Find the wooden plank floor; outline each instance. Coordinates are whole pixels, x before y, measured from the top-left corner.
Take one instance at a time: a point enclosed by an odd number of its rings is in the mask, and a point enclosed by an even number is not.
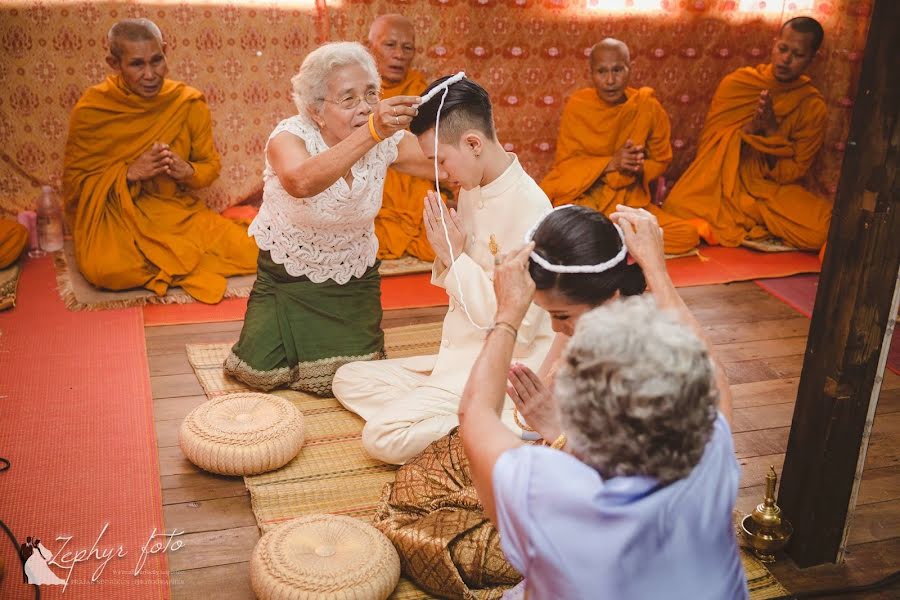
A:
[[[249,581],[248,559],[259,536],[242,479],[217,476],[200,471],[184,458],[178,446],[178,429],[185,414],[206,400],[186,358],[185,344],[235,341],[241,322],[147,327],[146,337],[154,404],[166,528],[183,530],[184,548],[169,555],[173,600],[213,597],[221,600],[254,598]],[[762,497],[765,474],[770,464],[781,472],[809,324],[806,318],[751,283],[683,288],[681,294],[704,326],[726,366],[735,397],[733,433],[736,451],[743,470],[737,508],[748,513]],[[869,583],[895,570],[900,562],[900,377],[887,372],[879,402],[845,563],[800,570],[787,561],[778,562],[771,571],[792,592]],[[445,308],[393,311],[385,315],[385,327],[441,320]],[[867,593],[853,597],[875,599],[896,597],[894,592]]]

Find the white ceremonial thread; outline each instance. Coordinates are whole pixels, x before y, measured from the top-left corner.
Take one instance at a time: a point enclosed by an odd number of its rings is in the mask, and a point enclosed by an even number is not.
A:
[[[460,71],[443,82],[425,94],[420,99],[420,104],[424,104],[441,91],[446,90],[451,85],[460,81],[465,78],[465,71]]]
[[[530,258],[546,270],[557,273],[573,274],[578,273],[602,273],[612,268],[622,262],[625,258],[627,254],[627,249],[625,241],[624,232],[618,224],[612,223],[621,238],[621,247],[618,253],[610,259],[596,265],[556,265],[551,263],[534,251],[531,252]],[[548,215],[556,210],[560,210],[575,207],[575,205],[568,204],[557,207],[544,214],[527,233],[524,240],[526,244],[531,242],[534,235],[540,225]]]
[[[443,92],[434,121],[434,190],[440,199],[440,170],[438,160],[438,136],[441,126],[441,111],[444,107],[444,103],[450,90],[450,86],[458,81],[462,81],[466,75],[465,71],[461,71],[423,95],[421,104],[424,104],[436,96],[439,92]],[[453,251],[453,245],[450,241],[450,231],[447,227],[447,222],[444,216],[444,202],[440,201],[437,206],[441,213],[441,225],[444,230],[444,239],[447,243],[447,247],[450,251],[450,264],[447,268],[453,270],[453,277],[456,281],[456,290],[459,294],[459,301],[468,320],[476,329],[486,330],[491,328],[476,323],[469,311],[469,307],[466,303],[466,296],[463,290],[459,275],[453,267],[456,263],[456,255]],[[462,247],[461,251],[466,250]]]
[[[445,218],[443,202],[440,198],[439,183],[439,166],[438,153],[440,117],[444,102],[449,91],[449,86],[461,80],[466,76],[462,70],[422,96],[422,105],[441,91],[443,91],[437,111],[436,118],[434,136],[435,191],[439,199],[438,203],[440,214],[440,218],[451,259],[451,263],[448,268],[452,268],[456,261]],[[476,329],[487,330],[491,327],[478,325],[470,315],[465,299],[462,285],[457,271],[453,268],[453,272],[460,295],[460,303],[468,320]]]
[[[438,157],[439,133],[440,116],[444,103],[446,97],[449,91],[448,87],[444,87],[436,115],[436,119],[434,131],[434,160],[435,182],[435,192],[440,198],[439,181],[439,161]],[[449,236],[443,214],[443,200],[439,204],[440,214],[444,228],[448,245],[450,245]],[[452,247],[451,254],[452,256]]]

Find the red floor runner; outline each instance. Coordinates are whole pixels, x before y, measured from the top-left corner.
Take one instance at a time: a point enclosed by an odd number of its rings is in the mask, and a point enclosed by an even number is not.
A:
[[[818,273],[821,267],[816,253],[800,252],[763,253],[743,248],[727,248],[719,246],[700,246],[700,256],[680,258],[667,261],[667,265],[670,276],[677,287],[717,284],[766,278],[784,277],[801,273]]]
[[[19,286],[17,308],[0,314],[0,455],[10,460],[12,468],[0,474],[0,518],[22,543],[28,536],[37,537],[54,556],[47,569],[69,582],[64,593],[61,585],[41,585],[42,598],[101,599],[165,599],[169,597],[168,568],[164,553],[149,556],[138,576],[133,574],[139,565],[143,547],[154,531],[164,533],[159,472],[141,309],[70,312],[64,306],[55,288],[55,274],[49,257],[25,262]],[[0,552],[6,564],[6,576],[0,584],[0,599],[33,598],[33,587],[23,583],[21,564],[7,537],[0,535]],[[79,550],[88,556],[83,562],[67,563]],[[104,569],[95,555],[113,552]]]
[[[777,279],[760,280],[756,282],[759,286],[769,293],[797,310],[809,318],[812,313],[816,296],[819,276],[815,274],[809,274]],[[887,367],[895,373],[900,374],[900,328],[895,327],[887,360]]]
[[[225,299],[217,305],[205,305],[201,303],[177,304],[151,304],[143,307],[145,325],[165,325],[243,320],[247,304],[247,298]],[[382,278],[382,305],[384,310],[389,310],[443,306],[449,302],[444,289],[431,285],[431,273],[391,276]]]
[[[683,287],[724,283],[762,278],[781,277],[802,273],[819,272],[820,264],[815,253],[793,252],[766,254],[742,248],[701,247],[701,257],[696,256],[674,259],[667,262],[669,272],[676,286]],[[145,325],[164,325],[242,320],[246,309],[246,299],[229,299],[212,306],[195,303],[188,304],[148,305],[144,307]],[[382,306],[386,310],[440,306],[447,304],[447,294],[441,289],[430,284],[430,273],[386,277],[382,279]]]

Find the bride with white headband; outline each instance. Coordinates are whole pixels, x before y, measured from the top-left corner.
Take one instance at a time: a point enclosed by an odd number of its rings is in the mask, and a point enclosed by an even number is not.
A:
[[[700,328],[677,293],[666,271],[662,235],[655,217],[646,211],[621,207],[609,218],[584,207],[559,207],[542,220],[531,233],[529,245],[503,259],[496,269],[497,320],[470,375],[459,409],[460,429],[439,440],[398,471],[397,480],[379,511],[378,523],[405,556],[418,549],[408,568],[416,582],[433,577],[449,562],[458,569],[457,578],[474,587],[501,587],[517,580],[516,570],[526,579],[503,597],[541,599],[686,597],[700,599],[747,598],[747,588],[731,520],[739,479],[730,430],[731,398],[726,381]],[[532,299],[551,314],[558,339],[542,370],[549,373],[560,363],[551,381],[511,362],[514,332]],[[522,416],[552,447],[525,444],[502,425],[498,415],[506,391],[512,395]],[[431,561],[422,561],[426,547],[439,548],[434,535],[444,535],[451,543]]]

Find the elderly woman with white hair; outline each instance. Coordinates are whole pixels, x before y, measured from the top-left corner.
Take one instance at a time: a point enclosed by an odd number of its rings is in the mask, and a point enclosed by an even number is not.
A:
[[[280,122],[269,136],[265,158],[263,203],[249,230],[259,246],[258,275],[250,297],[241,335],[225,362],[225,372],[254,388],[269,390],[280,386],[323,395],[330,393],[334,372],[344,363],[383,357],[382,314],[374,221],[380,207],[387,166],[421,177],[433,177],[433,165],[426,160],[413,136],[404,131],[417,111],[418,97],[404,96],[380,100],[380,79],[373,58],[362,45],[348,41],[322,45],[305,58],[297,75],[292,78],[293,95],[299,114]]]
[[[651,213],[621,206],[612,217],[623,233],[604,236],[617,242],[609,248],[590,243],[590,229],[613,228],[603,215],[575,207],[557,209],[538,226],[531,244],[506,259],[494,272],[498,305],[495,324],[472,371],[459,408],[460,434],[475,489],[486,513],[498,529],[505,558],[525,577],[523,585],[528,599],[637,599],[671,597],[714,600],[746,598],[748,594],[731,518],[740,478],[729,427],[731,399],[726,379],[702,333],[666,273],[661,230]],[[562,354],[548,410],[531,416],[552,447],[526,445],[499,421],[517,327],[532,300],[550,312],[559,333],[573,334]],[[542,396],[539,380],[516,390],[516,403],[523,409]],[[619,290],[597,309],[598,285]],[[644,281],[633,284],[641,269],[652,294],[637,295]],[[595,221],[579,235],[577,222]],[[625,248],[637,264],[627,266]]]

